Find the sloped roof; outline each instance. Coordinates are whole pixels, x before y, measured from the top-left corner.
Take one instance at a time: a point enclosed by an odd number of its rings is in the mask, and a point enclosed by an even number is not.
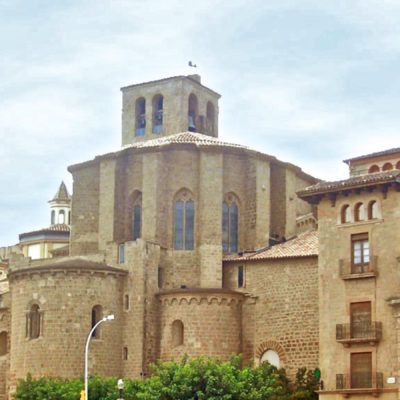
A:
[[[252,261],[272,259],[291,258],[303,257],[318,256],[318,236],[317,231],[309,231],[298,235],[298,236],[283,243],[278,244],[268,248],[259,250],[253,253],[245,254],[241,256],[239,255],[233,255],[224,257],[224,261]]]
[[[347,163],[347,164],[352,161],[356,161],[365,159],[377,157],[394,154],[396,153],[400,153],[400,147],[396,148],[388,149],[387,150],[371,153],[369,154],[343,160],[343,162]]]
[[[70,226],[66,224],[56,224],[48,227],[42,228],[35,230],[23,233],[22,232],[19,236],[20,240],[24,237],[32,235],[59,232],[69,233],[70,231]]]
[[[372,186],[377,184],[394,183],[400,183],[400,170],[392,170],[390,171],[367,174],[356,176],[354,176],[344,180],[327,182],[320,182],[314,185],[308,187],[298,192],[297,193],[300,198],[304,198],[313,195],[336,192],[348,189],[353,189],[361,187]]]
[[[169,145],[174,144],[193,144],[197,146],[217,146],[237,148],[245,149],[250,150],[248,147],[241,145],[222,141],[217,138],[206,135],[201,133],[191,132],[187,131],[150,140],[146,140],[141,142],[138,142],[123,146],[123,149],[128,148],[149,148],[160,147]]]
[[[69,202],[71,198],[70,194],[69,194],[67,189],[65,183],[62,181],[55,195],[51,201],[52,202],[60,201]]]

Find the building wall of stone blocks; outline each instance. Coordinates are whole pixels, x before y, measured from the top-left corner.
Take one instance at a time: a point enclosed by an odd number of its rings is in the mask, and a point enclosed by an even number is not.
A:
[[[346,374],[350,373],[350,353],[355,352],[372,352],[373,358],[372,372],[384,372],[384,388],[390,391],[393,387],[385,381],[389,375],[399,378],[399,352],[397,348],[396,327],[399,310],[389,305],[390,298],[398,296],[398,288],[400,284],[398,253],[392,245],[400,241],[400,211],[398,207],[400,196],[396,190],[390,190],[386,195],[376,190],[367,192],[353,193],[346,196],[338,196],[334,202],[328,199],[322,200],[318,207],[319,221],[320,259],[319,263],[320,275],[319,283],[320,321],[320,365],[327,390],[335,390],[335,374]],[[368,343],[354,345],[347,347],[336,341],[335,332],[336,324],[350,323],[350,302],[371,301],[371,319],[382,323],[382,339],[373,346]],[[350,269],[351,261],[351,234],[368,233],[371,263],[376,261],[377,276],[368,278],[345,280],[341,278],[340,268]],[[372,199],[378,202],[380,213],[378,219],[342,224],[340,220],[341,208],[348,204],[353,210],[356,203],[361,202],[367,205]],[[330,398],[325,393],[323,398]]]
[[[6,333],[7,337],[6,349],[6,353],[0,356],[0,399],[6,399],[9,388],[10,356],[10,340],[11,336],[10,317],[10,299],[8,293],[2,296],[2,302],[0,310],[0,334]]]
[[[218,136],[218,103],[219,95],[196,82],[185,77],[179,77],[173,80],[156,82],[149,85],[138,85],[130,87],[122,88],[123,97],[122,100],[123,105],[122,114],[122,145],[126,145],[134,142],[152,139],[171,134],[188,131],[188,100],[191,93],[197,96],[198,102],[198,115],[206,115],[207,102],[211,102],[214,106],[215,110],[214,132],[213,136]],[[152,133],[152,100],[154,96],[159,94],[163,94],[163,131],[159,134]],[[135,136],[135,103],[138,98],[145,98],[146,102],[146,127],[144,136]]]
[[[253,329],[243,330],[243,342],[247,346],[245,354],[257,363],[265,350],[271,349],[281,353],[282,365],[293,378],[298,368],[305,367],[312,369],[318,367],[318,264],[317,257],[304,257],[304,258],[249,261],[243,263],[235,262],[224,262],[224,287],[241,292],[249,293],[251,297],[247,300],[242,310],[243,326],[250,325]],[[243,265],[245,269],[245,285],[242,289],[238,287],[237,273],[239,265]],[[249,350],[253,350],[251,356]]]
[[[233,292],[212,289],[199,292],[190,290],[172,293],[160,294],[160,315],[161,349],[160,357],[162,360],[179,359],[186,354],[190,356],[213,356],[226,360],[232,355],[241,353],[242,349],[241,332],[241,318],[242,294]],[[182,321],[184,329],[183,343],[174,347],[172,325],[175,320]]]
[[[70,254],[75,255],[89,254],[98,251],[99,214],[99,189],[100,173],[98,164],[91,163],[84,168],[73,171],[73,193],[74,193],[71,210],[71,231]]]
[[[92,308],[97,305],[103,306],[103,315],[115,314],[115,321],[102,323],[100,339],[93,339],[91,344],[90,371],[105,375],[119,375],[121,371],[121,352],[114,349],[121,349],[122,315],[122,278],[119,274],[100,271],[78,269],[68,270],[31,271],[27,274],[16,272],[10,276],[10,284],[12,309],[11,326],[11,347],[12,351],[10,360],[11,382],[15,385],[16,379],[23,378],[30,372],[34,377],[44,376],[59,376],[68,378],[82,375],[84,364],[84,350],[86,337],[91,327]],[[26,316],[32,304],[38,304],[42,313],[41,337],[31,340],[26,335]]]

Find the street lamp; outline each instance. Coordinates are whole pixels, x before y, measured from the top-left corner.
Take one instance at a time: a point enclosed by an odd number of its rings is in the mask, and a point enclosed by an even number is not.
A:
[[[114,314],[110,314],[110,315],[104,317],[95,324],[90,331],[87,337],[85,349],[85,369],[84,373],[85,393],[85,400],[88,400],[88,356],[90,341],[92,337],[92,335],[96,328],[102,323],[108,321],[114,320]]]
[[[123,379],[118,379],[117,384],[118,389],[119,393],[119,398],[116,400],[123,400],[122,395],[123,390],[124,388],[124,384]]]

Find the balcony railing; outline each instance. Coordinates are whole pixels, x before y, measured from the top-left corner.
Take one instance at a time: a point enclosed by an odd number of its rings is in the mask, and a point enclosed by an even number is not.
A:
[[[368,264],[353,265],[350,259],[343,259],[339,260],[339,274],[342,279],[349,279],[364,278],[373,277],[377,276],[378,258],[377,255],[370,258],[370,259]]]
[[[349,374],[336,374],[336,390],[347,390],[368,389],[372,391],[384,388],[383,387],[383,374],[379,372],[374,374],[367,372],[356,372]]]
[[[365,322],[357,322],[350,324],[336,324],[336,340],[346,345],[350,345],[353,343],[359,343],[368,342],[374,344],[382,339],[382,323],[377,321],[373,322],[367,321]]]

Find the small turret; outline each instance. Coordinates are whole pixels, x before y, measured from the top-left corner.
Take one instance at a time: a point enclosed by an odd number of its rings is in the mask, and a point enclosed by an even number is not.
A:
[[[64,182],[61,183],[53,199],[49,201],[51,213],[51,225],[61,224],[65,224],[70,225],[71,203],[71,197],[68,191]]]

